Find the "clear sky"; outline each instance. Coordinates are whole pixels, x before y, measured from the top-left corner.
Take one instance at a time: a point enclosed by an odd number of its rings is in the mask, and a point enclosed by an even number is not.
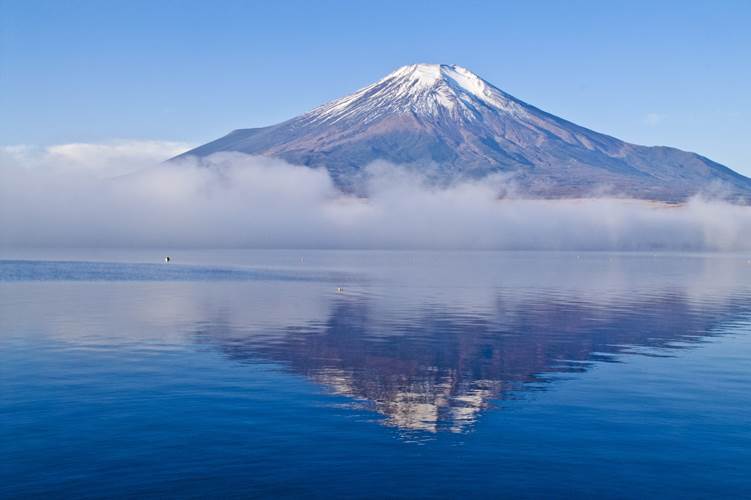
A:
[[[0,145],[47,145],[74,142],[99,142],[114,139],[154,139],[203,143],[236,128],[272,125],[372,82],[399,66],[417,62],[460,64],[520,99],[579,124],[636,143],[669,145],[698,152],[751,176],[751,1],[578,2],[574,1],[428,1],[375,2],[170,0],[74,1],[0,0]]]

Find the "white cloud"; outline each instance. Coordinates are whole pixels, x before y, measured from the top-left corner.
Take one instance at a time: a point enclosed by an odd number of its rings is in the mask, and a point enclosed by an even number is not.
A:
[[[112,177],[129,173],[146,165],[156,164],[190,149],[192,145],[174,141],[136,140],[114,140],[106,143],[73,143],[39,147],[23,145],[0,146],[0,166],[11,164],[19,167],[57,172],[84,171],[102,177]]]
[[[698,198],[680,207],[622,199],[557,200],[499,199],[499,194],[511,192],[506,178],[494,177],[437,188],[413,173],[385,163],[370,166],[366,180],[367,199],[348,196],[337,190],[326,170],[294,166],[280,160],[229,153],[218,154],[201,161],[192,159],[166,164],[156,163],[178,152],[180,147],[137,142],[131,151],[125,144],[57,146],[53,149],[3,148],[0,161],[0,246],[105,246],[325,248],[446,248],[486,249],[751,250],[751,208]],[[111,179],[113,171],[133,173]]]

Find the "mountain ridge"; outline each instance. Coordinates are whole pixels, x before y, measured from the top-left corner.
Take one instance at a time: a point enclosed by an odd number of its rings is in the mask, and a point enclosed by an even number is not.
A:
[[[680,201],[706,190],[723,191],[727,196],[746,202],[751,201],[751,180],[725,166],[700,155],[665,146],[640,146],[592,130],[546,112],[503,91],[463,67],[454,65],[417,64],[401,67],[374,83],[344,97],[331,101],[295,118],[267,127],[234,130],[227,135],[180,155],[203,157],[217,152],[230,151],[281,158],[294,164],[326,168],[337,185],[345,191],[356,192],[364,169],[372,161],[383,160],[430,172],[436,181],[445,183],[464,178],[479,178],[496,173],[506,173],[524,194],[537,197],[581,197],[605,191],[624,196],[665,201]]]

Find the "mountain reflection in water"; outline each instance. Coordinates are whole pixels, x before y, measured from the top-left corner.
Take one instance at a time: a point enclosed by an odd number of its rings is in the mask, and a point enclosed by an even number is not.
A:
[[[115,497],[161,498],[204,497],[343,498],[383,496],[402,498],[518,497],[523,498],[748,498],[751,457],[751,256],[579,253],[323,251],[169,251],[173,262],[164,265],[152,251],[71,251],[74,255],[11,255],[0,263],[0,455],[8,458],[0,468],[0,498]]]
[[[284,315],[274,315],[258,329],[259,317],[269,317],[268,304],[259,303],[251,293],[230,307],[212,308],[209,318],[196,322],[197,341],[214,346],[231,359],[243,362],[273,361],[318,383],[334,394],[350,397],[383,415],[383,424],[410,431],[465,432],[493,402],[520,395],[525,391],[546,389],[552,375],[585,371],[597,362],[615,362],[621,354],[670,355],[671,350],[690,346],[713,334],[719,327],[749,314],[748,289],[738,286],[748,274],[745,261],[729,259],[706,266],[702,259],[688,259],[678,264],[646,258],[618,264],[602,263],[575,282],[533,281],[541,271],[522,266],[504,280],[513,286],[493,286],[490,279],[468,288],[464,282],[435,286],[440,277],[390,276],[392,286],[363,286],[315,298],[326,311],[321,317],[286,325]],[[305,301],[299,294],[289,300]]]

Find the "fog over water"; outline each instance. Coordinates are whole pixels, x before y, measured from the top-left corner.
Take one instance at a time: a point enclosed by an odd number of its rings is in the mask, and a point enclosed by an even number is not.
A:
[[[581,200],[526,200],[515,190],[512,177],[496,176],[438,187],[414,171],[383,163],[371,164],[363,178],[365,198],[339,192],[326,170],[291,165],[281,160],[230,153],[217,154],[201,161],[192,159],[166,164],[158,161],[182,151],[187,145],[152,141],[131,141],[103,145],[75,144],[47,148],[9,147],[0,148],[0,246],[192,247],[462,249],[621,250],[700,250],[739,251],[751,249],[751,209],[723,201],[721,188],[676,206],[622,199],[612,194]]]

